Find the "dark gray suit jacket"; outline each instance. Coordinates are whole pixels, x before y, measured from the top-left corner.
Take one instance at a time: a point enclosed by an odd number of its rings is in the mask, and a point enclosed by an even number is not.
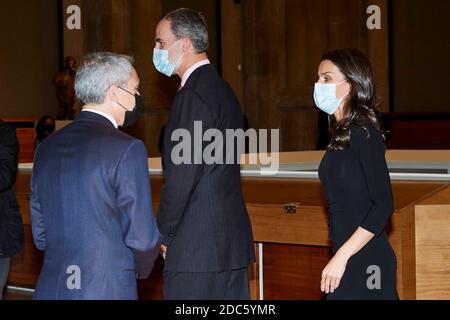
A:
[[[162,189],[159,212],[157,217],[158,225],[163,236],[163,243],[168,246],[165,267],[165,271],[192,272],[217,272],[247,267],[255,258],[252,231],[241,189],[240,166],[237,162],[229,165],[225,164],[184,164],[176,165],[170,157],[178,141],[171,141],[172,133],[177,129],[185,129],[194,137],[194,121],[201,121],[204,132],[209,129],[219,129],[225,138],[225,129],[238,129],[243,127],[243,118],[239,103],[231,88],[217,73],[211,65],[205,65],[194,71],[185,85],[176,96],[166,128],[164,138],[163,166],[165,183]],[[223,147],[224,161],[230,151]],[[194,159],[194,142],[191,151]]]

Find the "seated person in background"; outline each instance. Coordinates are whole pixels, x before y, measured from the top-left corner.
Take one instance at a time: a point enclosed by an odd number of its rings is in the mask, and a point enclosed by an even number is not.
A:
[[[134,300],[138,298],[136,278],[147,278],[159,253],[159,233],[153,211],[146,148],[143,142],[120,131],[117,127],[130,125],[137,120],[142,100],[138,91],[139,77],[132,65],[132,58],[107,52],[100,52],[87,55],[76,77],[75,85],[77,97],[85,104],[82,111],[74,121],[43,141],[36,152],[31,183],[30,210],[34,243],[39,250],[46,252],[33,299],[45,300]]]
[[[41,117],[37,124],[36,129],[36,135],[35,146],[37,147],[41,142],[55,131],[55,120],[53,117],[49,116],[45,116]]]

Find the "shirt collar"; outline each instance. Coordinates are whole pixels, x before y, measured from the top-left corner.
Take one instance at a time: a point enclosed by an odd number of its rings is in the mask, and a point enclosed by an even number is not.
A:
[[[180,87],[181,86],[182,88],[186,83],[190,76],[194,71],[200,67],[211,63],[209,59],[205,59],[198,62],[192,66],[183,74]]]
[[[111,116],[101,111],[96,110],[92,109],[91,109],[86,108],[81,111],[83,112],[90,112],[95,113],[104,117],[110,121],[116,129],[118,129],[118,125],[115,119]]]

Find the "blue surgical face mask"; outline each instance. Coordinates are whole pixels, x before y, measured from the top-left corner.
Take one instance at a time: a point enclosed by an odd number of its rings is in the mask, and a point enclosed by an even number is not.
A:
[[[182,40],[180,39],[172,45],[169,49],[165,50],[155,48],[153,52],[153,62],[156,69],[161,73],[169,77],[171,77],[174,73],[181,63],[182,59],[182,53],[175,64],[171,63],[169,59],[169,50],[179,43]]]
[[[336,98],[336,92],[337,86],[348,81],[346,80],[338,83],[325,84],[327,83],[316,83],[314,91],[314,99],[317,107],[321,110],[329,114],[329,115],[333,115],[339,107],[344,99],[348,94],[347,94],[340,98]]]

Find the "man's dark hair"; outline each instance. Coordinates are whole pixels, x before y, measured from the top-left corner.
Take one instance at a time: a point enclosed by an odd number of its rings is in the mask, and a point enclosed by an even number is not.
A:
[[[180,8],[171,12],[164,16],[161,20],[168,20],[171,24],[171,29],[176,38],[180,39],[184,37],[188,38],[191,40],[196,53],[202,53],[207,51],[208,47],[208,27],[204,16],[200,13],[191,9],[184,8]]]

